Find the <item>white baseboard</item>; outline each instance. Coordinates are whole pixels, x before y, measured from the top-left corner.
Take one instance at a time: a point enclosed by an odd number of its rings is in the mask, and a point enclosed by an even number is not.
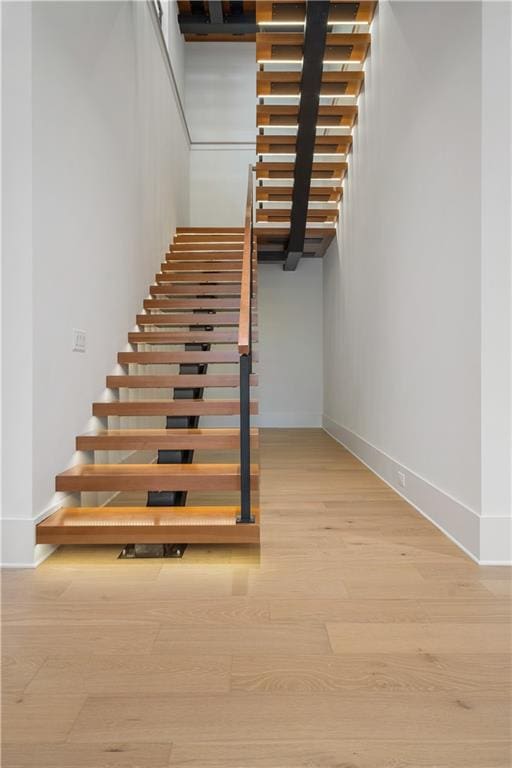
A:
[[[512,517],[480,516],[480,540],[479,563],[482,565],[512,565]]]
[[[326,432],[354,455],[397,493],[428,519],[476,562],[483,565],[512,565],[512,522],[511,518],[482,517],[459,501],[455,499],[356,434],[324,415],[323,420],[323,427]],[[398,471],[405,473],[406,487],[401,487],[398,483]]]
[[[39,520],[31,518],[27,519],[3,518],[1,522],[2,536],[2,558],[0,568],[35,568],[57,548],[51,545],[35,545],[35,526]]]
[[[35,569],[54,552],[59,548],[55,545],[35,545],[34,550],[34,560],[32,563],[26,562],[4,562],[0,564],[0,569]]]
[[[76,496],[68,494],[56,494],[50,505],[36,516],[32,518],[4,518],[0,520],[1,534],[1,555],[0,568],[9,569],[25,569],[36,568],[59,547],[53,545],[35,544],[35,531],[36,525],[62,507],[77,506]],[[113,493],[99,502],[99,506],[106,506],[118,493]],[[122,458],[121,463],[125,463],[136,455],[137,451],[131,451]]]

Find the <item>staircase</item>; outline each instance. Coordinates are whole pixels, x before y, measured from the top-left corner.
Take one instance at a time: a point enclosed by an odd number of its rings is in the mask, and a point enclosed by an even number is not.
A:
[[[254,543],[259,541],[259,467],[255,458],[258,446],[258,430],[250,427],[250,416],[258,413],[257,402],[249,397],[259,382],[251,367],[257,357],[252,348],[257,339],[256,288],[256,258],[252,222],[252,177],[250,173],[245,228],[178,228],[170,249],[136,321],[138,329],[127,336],[133,350],[119,353],[118,362],[124,371],[107,377],[106,385],[116,399],[93,403],[92,412],[104,427],[97,432],[76,437],[76,448],[93,459],[92,463],[76,464],[56,477],[56,490],[84,500],[84,495],[109,493],[107,505],[63,507],[37,525],[36,542],[43,544],[121,544]],[[212,419],[237,416],[238,427],[199,426],[201,417]],[[112,452],[144,453],[145,463],[111,461]],[[163,423],[157,428],[133,428],[133,419],[157,418]],[[221,400],[209,396],[213,389],[228,393]]]
[[[370,46],[369,28],[377,2],[354,2],[348,0],[312,0],[305,2],[282,0],[273,3],[260,0],[255,6],[257,75],[257,152],[256,229],[260,261],[283,262],[285,270],[294,270],[302,256],[322,257],[335,235],[344,179],[352,146],[352,130],[358,114],[357,100],[364,83],[363,65]]]
[[[358,100],[364,86],[365,75],[363,67],[370,48],[370,29],[378,0],[262,0],[211,2],[207,0],[178,0],[178,24],[186,41],[201,42],[256,42],[257,75],[256,80],[256,147],[258,158],[256,166],[256,234],[259,262],[282,263],[285,270],[295,270],[302,257],[319,258],[323,256],[335,236],[343,190],[342,185],[348,170],[348,159],[352,149],[352,131],[358,117]]]
[[[76,465],[57,476],[56,490],[79,495],[83,506],[62,508],[37,525],[37,543],[123,543],[254,542],[259,540],[258,465],[250,459],[257,449],[258,433],[250,425],[251,415],[257,414],[257,402],[249,397],[258,382],[251,365],[258,360],[252,344],[257,341],[255,306],[257,261],[283,262],[285,270],[294,270],[303,256],[322,257],[334,236],[358,111],[358,98],[364,83],[363,65],[370,47],[370,26],[377,3],[348,0],[284,0],[243,3],[209,3],[197,0],[179,1],[179,22],[186,39],[254,39],[256,43],[257,140],[256,193],[250,168],[244,228],[179,228],[136,322],[138,329],[128,334],[129,350],[117,354],[122,372],[107,377],[107,387],[117,397],[93,404],[92,411],[103,427],[98,433],[78,436],[76,449],[99,461]],[[144,463],[109,461],[114,452],[150,452]],[[210,426],[212,419],[239,417],[239,427]],[[105,506],[86,504],[88,494],[111,494]],[[134,428],[133,420],[160,419],[160,428]],[[233,394],[218,400],[208,394],[216,389]],[[253,223],[253,197],[257,216]],[[205,416],[209,425],[198,426]]]

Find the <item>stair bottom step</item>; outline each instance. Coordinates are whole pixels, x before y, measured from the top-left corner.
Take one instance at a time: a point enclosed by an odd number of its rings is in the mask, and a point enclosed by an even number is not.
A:
[[[259,543],[259,524],[237,524],[236,520],[240,511],[239,507],[186,506],[182,507],[93,507],[61,508],[36,526],[36,542],[40,544],[83,544],[204,543]],[[253,512],[258,521],[258,509]]]

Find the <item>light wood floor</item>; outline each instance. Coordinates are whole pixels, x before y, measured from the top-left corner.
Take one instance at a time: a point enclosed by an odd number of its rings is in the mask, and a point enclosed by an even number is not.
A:
[[[190,547],[182,561],[117,561],[117,548],[61,549],[36,570],[3,573],[4,723],[3,768],[372,768],[511,768],[510,570],[475,566],[460,550],[320,430],[267,430],[261,434],[263,533],[261,552],[247,547]]]

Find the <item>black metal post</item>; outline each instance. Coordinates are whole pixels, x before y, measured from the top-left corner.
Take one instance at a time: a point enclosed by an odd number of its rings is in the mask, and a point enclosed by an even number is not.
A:
[[[308,0],[307,4],[303,56],[303,61],[298,119],[298,130],[296,144],[296,153],[290,222],[290,234],[284,267],[285,272],[295,270],[304,250],[308,208],[316,135],[316,128],[323,69],[323,64],[330,4],[328,0]]]
[[[237,521],[239,523],[253,523],[254,519],[251,514],[251,468],[250,445],[250,388],[251,354],[245,354],[240,356],[240,475],[241,497],[241,506],[240,515]]]
[[[253,286],[253,261],[254,251],[253,232],[252,187],[253,183],[252,168],[250,168],[249,177],[248,202],[246,211],[245,232],[244,242],[249,244],[249,253],[244,249],[244,259],[249,257],[249,278],[248,305],[247,310],[249,314],[247,346],[243,344],[243,352],[240,356],[240,492],[240,514],[237,519],[237,523],[247,524],[256,522],[251,513],[251,446],[250,439],[251,435],[250,414],[250,378],[252,371],[252,322]],[[241,304],[243,298],[241,293]]]

